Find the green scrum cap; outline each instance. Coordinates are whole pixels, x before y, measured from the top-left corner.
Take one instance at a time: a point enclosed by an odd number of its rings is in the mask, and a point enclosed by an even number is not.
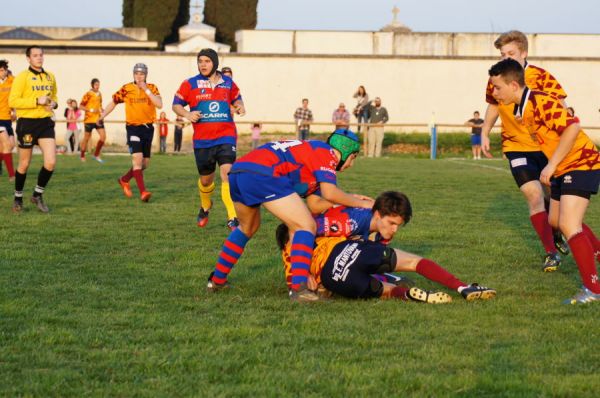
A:
[[[352,154],[359,153],[360,149],[360,145],[359,140],[356,134],[351,131],[347,129],[337,129],[331,134],[327,140],[327,143],[333,148],[339,151],[341,155],[340,163],[338,163],[337,170],[340,170],[347,160]]]

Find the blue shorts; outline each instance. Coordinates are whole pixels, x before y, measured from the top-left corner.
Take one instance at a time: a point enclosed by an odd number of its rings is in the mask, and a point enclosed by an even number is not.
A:
[[[572,195],[590,199],[592,194],[597,194],[600,182],[600,170],[575,170],[551,179],[551,199],[559,201],[562,195]]]
[[[142,153],[144,158],[151,158],[151,150],[154,133],[154,127],[151,123],[146,125],[126,125],[127,137],[127,142],[130,154],[138,153]]]
[[[12,121],[10,120],[0,120],[0,132],[5,130],[9,136],[13,136],[14,134],[14,132],[12,126]]]
[[[471,137],[471,145],[473,146],[477,145],[481,145],[481,135],[472,134]]]
[[[242,203],[247,206],[252,207],[256,207],[263,203],[286,197],[296,192],[290,179],[286,177],[277,177],[269,176],[248,172],[234,172],[229,174],[230,193],[233,201]]]
[[[536,151],[532,152],[506,152],[505,154],[508,160],[513,177],[519,187],[530,181],[539,180],[541,172],[547,164],[547,157],[540,151]]]

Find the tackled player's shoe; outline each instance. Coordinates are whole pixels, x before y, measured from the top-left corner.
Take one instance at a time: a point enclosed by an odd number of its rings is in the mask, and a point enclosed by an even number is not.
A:
[[[15,199],[13,203],[12,210],[13,212],[18,214],[22,212],[23,208],[23,202],[24,201]]]
[[[141,193],[140,197],[141,201],[146,202],[148,202],[150,199],[152,195],[152,193],[148,191],[145,191]]]
[[[421,289],[417,287],[411,287],[407,294],[408,298],[414,301],[432,304],[437,304],[450,303],[452,300],[451,296],[444,292],[436,292],[428,291]]]
[[[44,213],[48,213],[49,212],[49,208],[47,206],[44,202],[42,195],[38,196],[32,196],[31,199],[31,203],[35,204],[38,209],[42,212]]]
[[[582,289],[573,297],[569,299],[564,300],[562,304],[568,304],[572,305],[581,304],[586,304],[595,301],[600,301],[600,293],[596,294],[584,286],[582,286]]]
[[[211,293],[215,293],[222,290],[227,289],[229,289],[231,286],[227,280],[224,284],[219,284],[213,281],[212,278],[214,274],[214,270],[213,272],[211,272],[208,278],[207,285],[207,291]]]
[[[560,231],[558,231],[553,234],[555,248],[563,255],[565,255],[565,256],[570,254],[570,249],[564,237]]]
[[[210,208],[206,210],[201,206],[199,210],[199,212],[197,216],[197,226],[200,227],[204,227],[207,225],[209,218],[209,212]],[[212,206],[212,201],[211,203],[211,208]]]
[[[124,194],[127,198],[131,198],[133,194],[132,193],[129,182],[122,181],[121,177],[120,179],[119,177],[118,182],[122,189]]]
[[[546,257],[545,257],[543,266],[542,268],[543,272],[553,272],[557,270],[560,265],[561,261],[561,256],[557,253],[547,253]]]
[[[494,298],[496,295],[496,291],[493,289],[487,287],[481,286],[476,283],[472,283],[461,290],[461,294],[467,301],[478,300],[486,300]]]
[[[296,302],[313,302],[319,300],[319,296],[314,292],[308,288],[306,283],[301,283],[298,289],[289,291],[289,297],[291,301]]]
[[[236,216],[233,218],[228,220],[226,226],[232,231],[236,229],[239,225],[239,221]]]

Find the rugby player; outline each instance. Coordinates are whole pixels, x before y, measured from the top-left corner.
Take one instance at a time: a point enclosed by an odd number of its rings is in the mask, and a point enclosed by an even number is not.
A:
[[[127,141],[132,158],[132,167],[117,180],[126,197],[133,197],[129,182],[131,178],[135,178],[140,194],[140,199],[146,203],[150,200],[152,193],[146,190],[142,171],[149,167],[154,129],[154,123],[156,119],[156,109],[162,109],[162,100],[158,88],[153,84],[147,82],[148,67],[142,63],[136,63],[133,69],[134,81],[124,85],[112,96],[112,100],[100,115],[98,123],[102,124],[105,117],[111,113],[118,104],[125,102]]]
[[[0,172],[2,163],[5,163],[8,174],[9,181],[13,181],[15,176],[12,153],[14,146],[14,135],[12,123],[15,119],[15,113],[9,106],[9,95],[14,79],[8,68],[8,61],[4,60],[0,60]]]
[[[104,124],[99,119],[103,111],[102,104],[102,95],[99,90],[100,86],[100,80],[94,77],[91,81],[91,89],[85,93],[80,103],[80,109],[85,110],[84,123],[84,135],[80,145],[80,158],[82,162],[86,160],[85,156],[89,140],[94,129],[99,133],[99,140],[97,141],[94,153],[94,159],[100,163],[104,162],[100,156],[102,148],[106,140],[106,134]]]
[[[559,227],[566,237],[578,267],[583,284],[582,289],[572,298],[566,300],[565,304],[577,304],[600,300],[600,285],[597,272],[596,261],[600,252],[600,243],[591,228],[582,222],[592,194],[597,193],[600,182],[600,154],[597,147],[581,129],[577,118],[570,115],[559,99],[544,92],[533,90],[526,85],[526,73],[519,62],[511,59],[506,59],[492,66],[489,73],[493,87],[493,95],[501,103],[514,108],[514,120],[518,123],[535,138],[548,158],[548,163],[540,172],[540,182],[551,187],[550,222],[554,227]]]
[[[239,89],[232,79],[217,71],[219,62],[217,53],[212,49],[202,49],[197,56],[197,62],[199,74],[183,81],[173,100],[172,110],[178,115],[186,118],[191,121],[194,129],[193,139],[194,153],[198,172],[200,176],[198,180],[198,187],[201,204],[197,218],[197,226],[204,227],[208,224],[209,211],[212,206],[212,196],[215,189],[215,170],[218,163],[221,180],[221,198],[227,210],[227,226],[231,230],[235,229],[239,223],[230,193],[228,174],[236,158],[237,132],[230,107],[238,114],[245,115],[245,109]],[[184,109],[188,106],[189,110]]]
[[[502,151],[508,159],[514,180],[526,199],[528,205],[531,223],[544,247],[546,254],[542,268],[544,272],[553,272],[560,266],[561,258],[556,249],[564,254],[568,254],[569,250],[559,230],[553,231],[548,221],[547,204],[545,197],[546,192],[539,180],[540,173],[547,163],[547,158],[541,150],[539,143],[533,139],[527,130],[514,120],[512,113],[513,109],[512,105],[504,105],[494,98],[492,85],[489,80],[486,89],[486,100],[488,104],[482,129],[482,150],[488,157],[490,148],[489,133],[499,116],[502,124]],[[557,80],[547,71],[528,63],[527,59],[528,51],[528,44],[527,37],[520,31],[510,31],[500,35],[494,43],[495,47],[499,50],[502,59],[511,58],[520,63],[525,70],[525,81],[529,89],[546,92],[559,99],[563,105],[567,95]]]

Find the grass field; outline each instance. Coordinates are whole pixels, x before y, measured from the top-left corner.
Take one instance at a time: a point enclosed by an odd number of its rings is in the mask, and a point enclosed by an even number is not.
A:
[[[150,203],[124,198],[115,180],[129,165],[128,156],[106,156],[106,164],[82,163],[75,157],[61,156],[45,196],[52,213],[44,216],[27,203],[25,213],[15,216],[11,211],[13,187],[3,174],[0,184],[0,396],[139,396],[340,397],[377,396],[533,396],[594,397],[600,389],[600,305],[564,306],[559,303],[579,290],[580,282],[572,257],[567,257],[558,273],[541,273],[542,250],[529,223],[526,207],[503,160],[436,160],[399,158],[359,159],[355,168],[340,176],[340,185],[346,190],[374,196],[386,189],[405,191],[413,203],[414,217],[391,244],[435,260],[467,282],[477,282],[498,289],[495,301],[467,303],[453,291],[454,303],[439,306],[391,301],[364,301],[336,300],[305,305],[291,304],[287,297],[282,268],[273,238],[276,221],[265,213],[261,229],[230,276],[235,288],[218,296],[205,293],[205,284],[226,234],[224,209],[218,198],[206,229],[194,226],[198,203],[193,156],[180,156],[155,156],[145,179],[154,195]],[[588,214],[587,222],[600,232],[600,202],[595,197]],[[34,186],[41,159],[36,155],[25,187],[28,196]],[[429,289],[439,287],[413,274],[419,285]]]

